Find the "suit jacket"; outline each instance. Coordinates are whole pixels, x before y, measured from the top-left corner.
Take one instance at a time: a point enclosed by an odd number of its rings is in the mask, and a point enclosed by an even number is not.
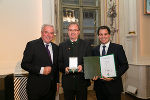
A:
[[[103,80],[99,79],[98,80],[94,82],[94,89],[102,88],[106,90],[111,94],[115,94],[120,93],[123,91],[122,79],[121,76],[125,73],[128,68],[128,62],[124,51],[122,45],[117,44],[113,43],[110,43],[107,53],[107,55],[112,54],[114,54],[114,57],[116,69],[117,77],[114,77],[114,80],[113,80],[109,82],[107,82]],[[93,50],[93,55],[96,56],[100,56],[100,45],[96,46]]]
[[[28,90],[32,89],[34,91],[40,91],[41,93],[46,91],[50,88],[50,84],[56,84],[59,80],[58,61],[58,46],[56,44],[52,43],[51,42],[53,53],[53,65],[50,60],[42,39],[40,38],[35,40],[34,40],[27,43],[24,53],[23,59],[22,60],[21,67],[25,70],[29,72],[27,83],[27,88]],[[50,74],[48,75],[44,75],[40,74],[40,71],[41,67],[45,67],[46,66],[51,66],[52,68],[52,70]]]
[[[63,73],[62,76],[62,85],[64,89],[81,89],[86,87],[90,85],[90,80],[86,80],[84,77],[84,73],[82,72],[73,73],[65,74],[65,68],[68,67],[69,67],[69,57],[72,57],[71,50],[71,45],[72,45],[70,40],[68,40],[64,42],[59,45],[59,68],[62,73]],[[81,39],[78,39],[77,49],[78,54],[77,58],[78,56],[78,65],[82,65],[83,68],[83,72],[84,70],[83,57],[92,55],[91,47],[88,42],[85,41]]]

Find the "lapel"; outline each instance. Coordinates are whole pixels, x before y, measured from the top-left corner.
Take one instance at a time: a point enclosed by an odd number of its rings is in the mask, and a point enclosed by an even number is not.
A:
[[[48,55],[44,44],[42,38],[40,38],[40,44],[39,42],[40,49],[38,49],[43,51],[40,51],[44,53],[44,55]]]
[[[81,48],[85,46],[82,46],[82,42],[83,43],[81,39],[78,39],[78,46],[77,44],[78,48],[77,46],[78,50],[78,58],[80,54],[81,55],[80,53],[82,53],[83,48]]]
[[[47,59],[50,59],[47,51],[43,42],[42,38],[40,38],[39,47],[40,52],[43,52],[43,57],[45,57],[45,61]],[[51,61],[49,60],[48,60],[49,62]],[[53,46],[52,45],[52,47],[53,47]]]
[[[96,48],[95,53],[97,56],[100,56],[100,46],[99,44]]]
[[[112,52],[113,46],[111,42],[110,41],[109,47],[107,53],[107,55],[114,53]]]
[[[66,56],[71,57],[71,45],[72,45],[70,40],[68,39],[66,42],[66,54],[67,52]]]

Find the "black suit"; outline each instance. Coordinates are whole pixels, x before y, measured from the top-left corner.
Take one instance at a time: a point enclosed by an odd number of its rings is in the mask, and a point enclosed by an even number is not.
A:
[[[122,91],[123,91],[122,79],[121,76],[125,73],[128,68],[128,62],[124,51],[122,45],[117,44],[113,43],[110,43],[109,46],[107,53],[107,55],[110,54],[114,54],[114,57],[116,69],[117,77],[114,78],[114,80],[108,82],[103,80],[99,79],[94,82],[94,89],[95,89],[98,100],[119,100],[120,97],[117,96],[120,96]],[[93,55],[96,56],[100,56],[100,45],[99,45],[95,47],[93,51]]]
[[[79,39],[78,40],[77,42],[72,44],[70,40],[68,40],[64,42],[59,45],[59,68],[62,73],[62,84],[64,92],[65,100],[74,100],[73,94],[75,97],[76,95],[77,100],[86,100],[87,92],[87,88],[90,84],[90,80],[86,80],[84,77],[84,73],[83,72],[79,72],[66,74],[65,72],[65,68],[68,67],[69,67],[69,57],[78,57],[78,65],[82,65],[83,69],[84,72],[83,57],[88,56],[90,56],[92,52],[91,51],[91,46],[88,44],[89,43],[83,40]]]
[[[28,42],[25,49],[24,54],[21,65],[21,67],[25,70],[29,72],[27,83],[27,92],[29,99],[30,100],[47,100],[47,99],[51,100],[55,100],[56,86],[56,84],[59,80],[59,74],[57,62],[58,61],[57,56],[58,58],[58,46],[56,44],[52,43],[51,42],[53,53],[53,65],[50,60],[44,44],[42,39],[40,37],[39,39]],[[45,67],[46,66],[51,66],[52,68],[51,74],[47,75],[40,74],[41,67]]]

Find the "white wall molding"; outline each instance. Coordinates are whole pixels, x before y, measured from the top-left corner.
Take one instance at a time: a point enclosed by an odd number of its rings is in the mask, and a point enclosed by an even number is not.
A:
[[[55,21],[55,17],[54,19],[55,16],[54,13],[55,8],[54,7],[55,2],[54,4],[54,0],[42,0],[42,10],[43,20],[43,24],[49,24],[54,25]]]

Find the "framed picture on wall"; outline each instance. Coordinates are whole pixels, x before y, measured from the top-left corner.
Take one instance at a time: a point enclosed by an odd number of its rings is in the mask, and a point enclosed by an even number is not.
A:
[[[144,0],[144,14],[150,14],[150,0]]]

